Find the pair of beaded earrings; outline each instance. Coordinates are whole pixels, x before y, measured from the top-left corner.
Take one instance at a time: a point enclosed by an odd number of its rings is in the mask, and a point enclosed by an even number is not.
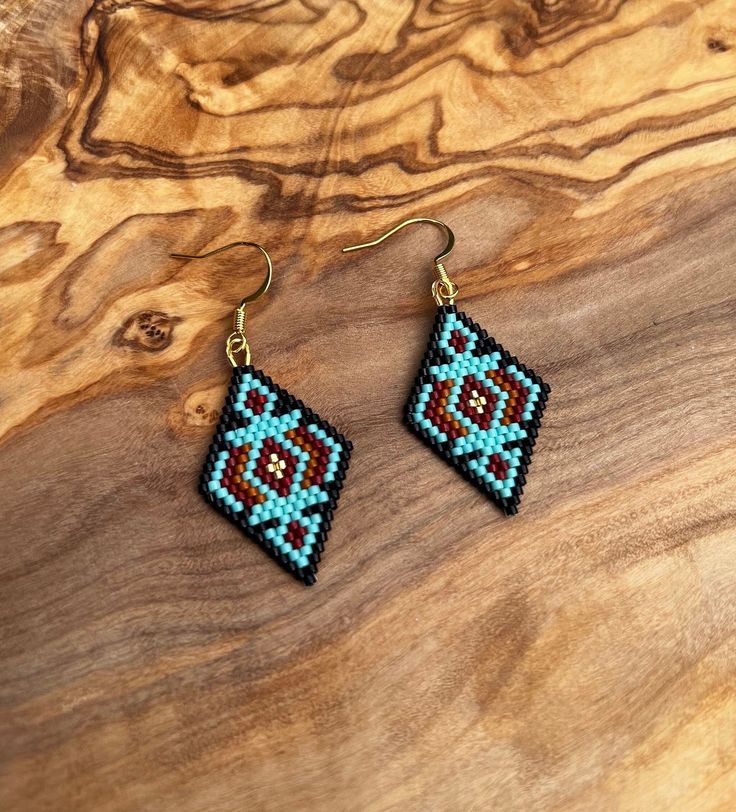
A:
[[[178,258],[201,259],[240,245],[254,247],[266,257],[267,275],[256,292],[242,300],[234,315],[234,328],[226,343],[226,354],[234,370],[225,402],[200,480],[200,490],[207,501],[289,572],[306,585],[313,584],[348,466],[353,445],[343,435],[251,363],[251,352],[245,333],[246,307],[267,292],[272,278],[272,262],[265,248],[254,242],[235,242],[201,255],[171,254]],[[453,304],[459,292],[441,262],[454,247],[454,235],[447,225],[431,218],[414,218],[404,221],[374,241],[342,249],[347,252],[375,246],[409,224],[430,223],[445,230],[449,242],[434,261],[436,277],[431,291],[438,308],[429,344],[404,412],[406,426],[508,515],[515,515],[550,387],[503,348]]]

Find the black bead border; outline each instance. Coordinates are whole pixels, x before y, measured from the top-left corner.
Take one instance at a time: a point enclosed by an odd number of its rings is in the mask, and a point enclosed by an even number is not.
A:
[[[205,500],[220,514],[237,527],[283,568],[298,580],[308,586],[316,583],[316,576],[321,558],[347,472],[353,445],[348,439],[297,398],[274,383],[272,379],[260,370],[251,365],[235,367],[216,431],[212,439],[199,481],[199,490]],[[310,561],[308,567],[300,568],[286,555],[282,553],[256,528],[249,526],[246,522],[248,511],[233,512],[208,490],[207,485],[219,453],[227,442],[224,438],[225,432],[244,427],[244,423],[233,409],[242,375],[248,372],[274,391],[278,398],[278,412],[301,409],[304,423],[314,423],[332,438],[341,444],[342,450],[335,479],[330,485],[330,501],[320,505],[319,510],[324,519],[309,557]],[[268,524],[261,528],[268,529]]]
[[[443,305],[438,307],[427,348],[404,411],[404,422],[411,432],[417,436],[436,454],[491,500],[507,515],[515,515],[518,510],[534,448],[551,387],[498,343],[480,326],[454,305]],[[475,354],[500,353],[504,365],[514,365],[540,387],[540,394],[530,421],[524,423],[523,428],[528,432],[528,438],[510,443],[508,448],[519,447],[522,451],[520,473],[515,480],[512,497],[501,497],[489,484],[475,476],[465,463],[449,453],[450,443],[441,443],[413,422],[411,414],[423,385],[434,381],[427,371],[430,366],[448,362],[437,345],[443,327],[443,317],[448,314],[455,314],[465,326],[474,331],[480,339],[480,345]]]

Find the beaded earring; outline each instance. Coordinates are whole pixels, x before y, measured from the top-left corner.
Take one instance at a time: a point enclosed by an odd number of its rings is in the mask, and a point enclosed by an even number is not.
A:
[[[455,305],[459,287],[449,278],[441,262],[454,247],[454,234],[446,224],[430,218],[412,218],[403,222],[373,241],[343,248],[347,252],[375,246],[406,226],[416,223],[430,223],[443,229],[449,238],[446,247],[434,260],[436,278],[432,286],[432,294],[438,308],[428,347],[406,406],[405,424],[436,453],[489,498],[507,515],[516,514],[550,386],[508,352]]]
[[[267,275],[257,291],[243,299],[235,311],[233,331],[226,342],[226,354],[233,368],[230,386],[200,479],[199,489],[208,503],[242,531],[285,569],[307,586],[315,583],[318,566],[347,470],[352,447],[350,441],[251,363],[251,351],[245,334],[246,307],[266,293],[272,280],[272,262],[265,248],[256,243],[239,241],[200,255],[171,254],[177,258],[202,259],[237,246],[249,246],[258,249],[267,261]]]

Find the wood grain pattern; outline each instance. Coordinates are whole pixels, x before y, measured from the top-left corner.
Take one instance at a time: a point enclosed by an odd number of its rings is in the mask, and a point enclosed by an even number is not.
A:
[[[0,803],[5,810],[53,810],[727,810],[736,805],[736,430],[736,262],[736,13],[730,0],[99,0],[5,0],[0,11],[0,243],[1,697]],[[273,289],[249,316],[254,361],[354,440],[354,460],[316,588],[302,589],[203,504],[194,487],[229,376],[222,348],[232,308],[253,283],[259,258],[226,255],[206,266],[168,259],[172,250],[194,253],[240,237],[267,244],[277,269]],[[429,229],[407,230],[371,253],[343,257],[338,250],[412,215],[438,216],[453,225],[459,243],[447,266],[461,286],[461,306],[554,386],[519,517],[505,518],[405,431],[399,417],[432,321],[430,258],[443,238]]]

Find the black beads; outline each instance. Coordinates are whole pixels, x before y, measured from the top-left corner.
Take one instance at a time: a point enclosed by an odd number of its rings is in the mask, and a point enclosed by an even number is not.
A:
[[[488,496],[508,515],[516,514],[550,387],[488,336],[486,332],[453,305],[439,306],[428,348],[406,408],[405,420],[409,428],[470,482]]]
[[[235,368],[226,402],[200,479],[200,489],[206,500],[295,577],[308,585],[313,584],[348,466],[352,445],[344,436],[260,371],[251,366]]]

